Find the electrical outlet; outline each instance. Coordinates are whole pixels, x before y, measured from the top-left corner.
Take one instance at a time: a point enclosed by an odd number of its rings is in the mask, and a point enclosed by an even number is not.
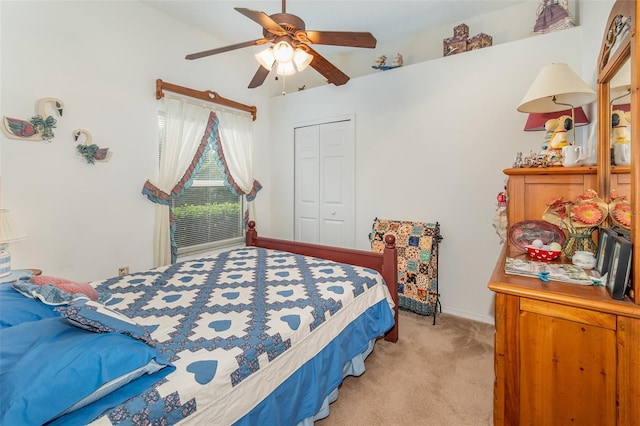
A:
[[[128,266],[118,267],[118,274],[119,276],[123,276],[129,274],[129,268]]]

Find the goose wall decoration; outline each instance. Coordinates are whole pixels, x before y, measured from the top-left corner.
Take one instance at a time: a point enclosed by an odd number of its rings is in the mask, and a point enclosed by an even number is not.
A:
[[[8,138],[29,141],[44,141],[51,142],[54,137],[53,128],[56,128],[56,119],[51,115],[47,116],[45,107],[52,104],[54,112],[59,116],[62,117],[64,105],[62,101],[56,98],[47,97],[43,98],[38,101],[38,115],[33,117],[29,120],[8,117],[4,115],[2,129]]]
[[[104,162],[109,161],[112,155],[112,151],[107,147],[101,148],[97,145],[92,143],[92,137],[90,132],[85,129],[77,129],[72,132],[76,142],[83,140],[83,142],[77,145],[76,149],[85,159],[88,163],[93,164],[97,161],[101,161]]]

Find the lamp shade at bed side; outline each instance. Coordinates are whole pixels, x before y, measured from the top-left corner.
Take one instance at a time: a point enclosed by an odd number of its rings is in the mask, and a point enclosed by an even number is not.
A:
[[[0,209],[0,278],[9,275],[11,271],[11,257],[7,247],[8,243],[26,239],[28,235],[19,228],[15,223],[8,209]]]

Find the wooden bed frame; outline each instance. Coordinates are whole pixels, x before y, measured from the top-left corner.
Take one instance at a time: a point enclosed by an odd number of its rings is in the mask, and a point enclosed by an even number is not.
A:
[[[246,234],[246,245],[290,252],[306,256],[311,256],[373,269],[381,273],[388,287],[394,302],[394,316],[395,326],[385,334],[385,340],[396,343],[398,339],[398,302],[397,267],[397,255],[395,245],[395,237],[391,235],[385,236],[385,247],[383,253],[377,253],[359,250],[306,243],[271,238],[259,237],[255,228],[255,222],[250,220]]]

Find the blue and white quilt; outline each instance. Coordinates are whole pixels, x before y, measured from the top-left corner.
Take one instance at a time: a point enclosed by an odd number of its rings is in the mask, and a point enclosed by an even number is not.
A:
[[[306,397],[307,386],[314,386],[301,366],[326,366],[335,358],[342,364],[342,358],[327,354],[328,349],[351,352],[340,355],[347,360],[365,350],[370,340],[381,335],[393,326],[392,298],[380,274],[374,270],[273,250],[248,247],[228,251],[215,257],[191,260],[152,270],[92,283],[97,290],[112,293],[112,298],[105,304],[148,328],[159,352],[176,367],[175,371],[142,394],[110,410],[91,424],[97,425],[158,424],[186,423],[214,425],[251,424],[252,414],[269,423],[263,416],[273,408],[293,410],[291,400],[276,401],[277,395],[294,398]],[[316,412],[285,415],[273,421],[294,424]],[[322,383],[318,392],[320,400],[337,387],[337,383]],[[323,372],[321,376],[332,377],[338,373]],[[339,365],[341,382],[343,365]]]

